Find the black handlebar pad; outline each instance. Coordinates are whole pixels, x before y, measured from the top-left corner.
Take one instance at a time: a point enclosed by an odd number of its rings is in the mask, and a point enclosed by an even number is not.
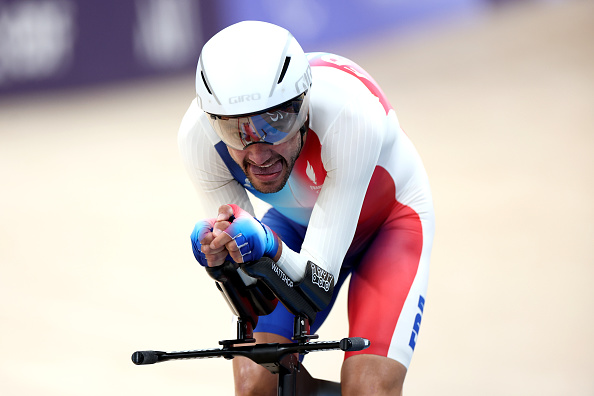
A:
[[[308,262],[304,278],[297,286],[298,288],[304,295],[314,306],[319,311],[320,311],[327,307],[331,300],[333,295],[334,285],[334,276],[309,260]]]
[[[216,282],[216,286],[223,295],[233,313],[239,317],[249,321],[254,329],[257,324],[259,316],[267,315],[271,313],[277,305],[278,301],[269,288],[259,280],[254,284],[247,287],[237,272],[238,264],[226,260],[224,264],[214,267],[205,267],[207,272]]]
[[[273,260],[267,257],[262,257],[260,260],[241,264],[241,269],[247,274],[263,282],[293,315],[303,315],[309,319],[310,324],[314,322],[317,313],[325,308],[330,302],[332,298],[334,286],[334,279],[332,275],[309,260],[304,279],[297,283],[292,281]]]

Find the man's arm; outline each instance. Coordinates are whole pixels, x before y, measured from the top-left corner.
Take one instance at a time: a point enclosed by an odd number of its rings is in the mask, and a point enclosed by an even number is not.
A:
[[[322,157],[327,174],[325,181],[313,210],[303,244],[300,253],[284,251],[279,264],[288,274],[298,273],[302,278],[308,261],[315,263],[332,274],[337,281],[343,260],[354,236],[363,203],[371,177],[377,165],[383,142],[383,136],[386,126],[386,113],[376,98],[365,95],[356,98],[345,106],[329,128],[322,141]]]
[[[194,100],[184,116],[178,134],[178,146],[182,161],[195,188],[199,194],[202,217],[211,217],[216,214],[220,205],[231,203],[238,205],[250,213],[255,213],[246,191],[233,177],[213,146],[220,141]]]
[[[233,177],[215,149],[214,146],[219,140],[194,100],[191,104],[183,118],[178,133],[178,146],[182,161],[195,188],[200,198],[199,204],[203,218],[217,215],[221,203],[234,203],[253,214],[253,208],[246,191]],[[193,251],[197,261],[204,266],[217,264],[222,263],[229,253],[224,250],[215,249],[209,250],[208,246],[215,237],[211,234],[215,229],[216,218],[209,224],[196,224],[191,236]],[[240,272],[242,278],[246,284],[254,283],[253,279]]]

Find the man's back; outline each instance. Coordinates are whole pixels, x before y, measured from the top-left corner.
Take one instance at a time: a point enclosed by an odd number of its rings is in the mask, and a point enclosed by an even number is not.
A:
[[[206,200],[209,211],[216,211],[221,202],[235,203],[253,213],[246,190],[273,207],[289,219],[309,228],[302,249],[314,255],[336,276],[339,270],[340,256],[345,254],[354,237],[354,245],[364,240],[381,226],[384,217],[376,215],[389,210],[397,203],[411,206],[420,192],[428,192],[428,182],[421,162],[411,142],[401,129],[394,111],[376,82],[360,67],[346,58],[326,53],[307,54],[312,70],[309,129],[303,146],[285,186],[278,192],[265,194],[255,189],[242,169],[231,157],[226,146],[218,137],[206,119],[207,115],[193,102],[184,118],[179,135],[180,151],[194,183]],[[349,227],[347,223],[355,225],[351,232],[344,233]]]

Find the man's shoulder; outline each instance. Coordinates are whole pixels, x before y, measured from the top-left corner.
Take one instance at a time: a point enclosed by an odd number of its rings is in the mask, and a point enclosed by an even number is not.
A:
[[[345,81],[357,81],[362,82],[366,85],[369,81],[373,81],[370,75],[363,68],[353,61],[343,56],[331,53],[323,52],[316,52],[314,53],[307,53],[308,60],[313,71],[318,71],[323,70],[330,73],[337,78],[341,78]]]
[[[190,104],[182,119],[178,132],[178,140],[183,141],[187,141],[191,140],[198,141],[203,141],[206,139],[211,142],[213,146],[220,140],[212,128],[212,127],[206,118],[206,114],[199,107],[195,98]]]
[[[342,128],[356,127],[355,119],[371,121],[384,122],[387,113],[378,97],[367,85],[354,75],[333,67],[322,67],[312,70],[313,79],[310,102],[310,121],[312,129],[318,133],[323,142],[327,133],[332,131],[337,124]]]

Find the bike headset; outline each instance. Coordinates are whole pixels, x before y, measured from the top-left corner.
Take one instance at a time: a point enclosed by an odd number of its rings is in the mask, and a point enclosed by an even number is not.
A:
[[[288,141],[300,130],[302,139],[307,129],[309,106],[309,92],[311,85],[311,69],[305,53],[294,37],[285,29],[269,23],[256,21],[243,21],[225,28],[211,38],[203,47],[197,64],[196,89],[198,106],[206,113],[208,120],[219,137],[227,146],[240,151],[251,144],[262,143],[277,145]]]

